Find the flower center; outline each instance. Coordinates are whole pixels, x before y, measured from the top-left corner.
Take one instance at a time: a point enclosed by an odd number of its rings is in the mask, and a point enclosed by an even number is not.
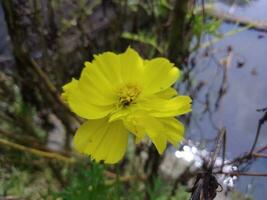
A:
[[[140,93],[141,92],[139,87],[135,84],[126,84],[126,85],[122,87],[118,90],[119,102],[119,106],[126,107],[132,104],[133,103],[135,103],[135,101]]]

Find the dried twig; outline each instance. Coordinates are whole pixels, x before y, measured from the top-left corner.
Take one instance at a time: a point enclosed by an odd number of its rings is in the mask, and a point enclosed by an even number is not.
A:
[[[214,167],[215,161],[220,151],[224,138],[225,138],[226,130],[227,129],[223,128],[219,131],[219,134],[217,138],[216,145],[214,152],[211,157],[207,165],[204,161],[202,172],[197,172],[197,175],[196,180],[192,189],[190,200],[212,200],[216,197],[217,193],[217,190],[219,186],[222,188],[218,182],[217,179],[213,173],[213,169]]]
[[[267,173],[250,172],[233,172],[229,173],[219,172],[215,172],[215,174],[224,174],[230,176],[256,176],[267,177]]]
[[[262,125],[267,121],[267,112],[265,112],[263,116],[259,119],[257,129],[255,138],[252,146],[250,152],[251,155],[254,150],[256,146],[260,133]]]
[[[14,143],[10,141],[0,138],[0,144],[11,147],[18,150],[25,152],[27,152],[33,154],[37,156],[53,159],[54,159],[66,162],[68,164],[75,162],[71,158],[67,157],[55,152],[51,152],[43,151],[38,149],[27,147],[23,145]]]

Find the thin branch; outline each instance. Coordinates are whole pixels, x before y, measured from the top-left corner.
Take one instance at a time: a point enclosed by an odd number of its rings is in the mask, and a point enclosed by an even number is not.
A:
[[[145,181],[149,178],[148,177],[144,175],[142,176],[120,176],[119,179],[117,174],[111,172],[106,170],[104,173],[105,176],[109,178],[116,179],[118,178],[119,180],[119,181],[124,182],[128,182],[132,180],[136,180]]]
[[[66,105],[58,94],[56,87],[53,84],[49,78],[46,74],[36,62],[29,56],[28,57],[30,64],[29,66],[32,67],[32,68],[39,77],[44,83],[46,86],[46,87],[51,94],[57,102],[58,103],[74,118],[80,123],[82,122],[80,118],[79,118],[72,112],[70,110]]]
[[[66,163],[70,164],[74,162],[71,158],[64,156],[54,152],[49,152],[43,151],[36,149],[24,146],[24,145],[14,143],[10,141],[0,138],[0,144],[11,147],[12,148],[16,149],[21,151],[30,153],[40,157],[51,158],[49,159],[54,159],[66,162]]]
[[[226,173],[222,172],[218,172],[214,174],[223,174],[231,176],[254,176],[267,177],[267,173],[250,172],[236,172]]]
[[[23,142],[23,146],[24,145],[30,144],[33,148],[37,148],[39,150],[49,152],[53,152],[53,151],[45,146],[45,144],[37,140],[37,138],[35,138],[26,134],[24,134],[22,138],[20,135],[21,134],[17,134],[13,132],[11,132],[4,130],[0,129],[0,135],[2,135],[8,138],[9,140],[9,138],[19,142]],[[70,153],[69,151],[68,151],[56,152],[69,157]]]
[[[267,158],[267,154],[257,153],[252,153],[253,158],[254,157],[261,158]]]
[[[219,20],[221,20],[225,22],[236,24],[240,26],[246,26],[252,29],[265,32],[267,31],[267,21],[265,20],[251,20],[251,19],[238,16],[231,14],[215,8],[214,6],[210,5],[206,5],[205,8],[205,12],[207,16],[210,16]],[[195,11],[197,13],[201,12],[202,8],[196,8]]]
[[[208,164],[208,168],[207,166],[208,169],[212,169],[214,165],[216,158],[220,151],[221,147],[223,143],[224,137],[225,139],[226,129],[224,128],[222,128],[219,133],[218,138],[216,144],[215,150]]]
[[[267,145],[266,145],[262,147],[261,147],[257,150],[255,151],[258,153],[260,153],[266,150],[267,150]]]
[[[252,146],[250,152],[251,155],[254,150],[256,146],[260,133],[262,125],[267,121],[267,112],[265,112],[263,116],[259,119],[257,129],[255,138]]]
[[[227,142],[226,135],[227,137],[226,132],[223,137],[223,148],[222,146],[223,150],[222,155],[222,161],[221,170],[222,172],[225,163],[225,159],[226,149],[226,140]]]
[[[41,151],[41,150],[28,147],[25,146],[20,144],[14,143],[10,141],[0,138],[0,144],[7,146],[21,151],[30,153],[40,157],[46,157],[44,158],[54,159],[65,162],[68,164],[74,164],[76,161],[74,159],[67,157],[55,152],[51,152]],[[119,180],[123,182],[128,182],[132,180],[136,180],[145,181],[147,180],[147,176],[121,176],[120,175]],[[111,172],[106,170],[105,173],[104,173],[106,177],[114,179],[117,179],[117,174]]]
[[[267,154],[264,154],[260,153],[266,150],[267,150],[267,145],[266,145],[262,147],[261,147],[257,150],[252,153],[246,153],[243,155],[235,158],[229,162],[225,163],[228,165],[239,165],[241,164],[257,158],[263,157]],[[213,168],[217,168],[219,167],[215,167]],[[219,172],[221,172],[220,170]]]

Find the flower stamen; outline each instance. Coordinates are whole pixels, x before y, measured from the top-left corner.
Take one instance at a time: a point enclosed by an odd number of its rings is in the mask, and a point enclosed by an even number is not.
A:
[[[131,104],[135,103],[136,100],[141,91],[140,92],[140,88],[137,85],[133,84],[126,84],[125,86],[121,87],[118,91],[119,102],[119,106],[126,107],[130,106]]]

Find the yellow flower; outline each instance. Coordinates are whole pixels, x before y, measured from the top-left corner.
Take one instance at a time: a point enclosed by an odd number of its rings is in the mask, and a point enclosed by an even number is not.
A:
[[[74,79],[63,87],[64,92],[63,96],[74,113],[88,120],[78,129],[74,139],[74,146],[79,152],[87,154],[97,161],[103,160],[106,163],[115,163],[119,161],[125,153],[128,142],[128,133],[131,132],[136,138],[136,142],[138,142],[147,136],[151,139],[160,154],[164,151],[168,142],[176,145],[183,138],[184,126],[174,117],[191,111],[191,99],[187,96],[181,96],[171,87],[179,77],[179,70],[165,58],[157,58],[150,60],[143,60],[135,50],[128,48],[123,54],[115,54],[111,52],[107,52],[99,55],[95,55],[93,62],[85,62],[85,67],[82,72],[79,81]]]

